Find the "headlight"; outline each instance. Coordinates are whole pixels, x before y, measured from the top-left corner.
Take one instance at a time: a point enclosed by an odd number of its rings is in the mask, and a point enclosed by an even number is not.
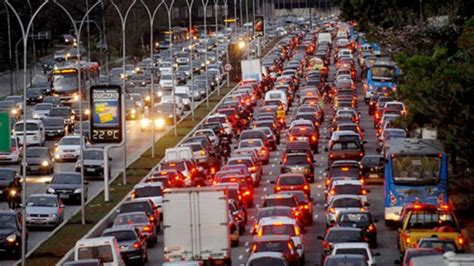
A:
[[[54,188],[50,188],[52,187],[48,188],[47,192],[48,190],[48,193],[55,193],[55,192]]]
[[[17,114],[18,113],[17,109],[12,109],[11,112],[13,114]]]
[[[150,101],[151,99],[151,97],[150,96],[146,96],[145,99],[145,101]]]
[[[78,94],[74,94],[73,97],[73,101],[78,101],[79,99],[79,95]]]
[[[38,98],[38,99],[42,99],[43,97],[41,94]]]
[[[47,161],[43,161],[41,165],[45,167],[47,167],[49,164],[49,162]]]
[[[51,217],[56,218],[57,216],[57,214],[53,213],[48,215]]]
[[[140,124],[142,128],[145,128],[149,126],[150,122],[151,121],[147,118],[143,118],[142,120],[141,118]]]
[[[84,112],[85,115],[90,115],[90,110],[88,109],[87,108]]]
[[[160,128],[164,127],[165,123],[164,119],[162,118],[157,118],[159,119],[155,119],[155,126],[159,128]]]
[[[13,235],[10,235],[6,238],[7,242],[12,243],[16,241],[17,236],[15,234],[11,234]]]
[[[78,194],[76,193],[81,193],[81,188],[77,188],[79,189],[75,189],[74,192],[74,193]]]
[[[173,115],[171,114],[167,116],[170,118],[173,118]]]
[[[131,112],[132,115],[135,115],[136,114],[136,110],[134,109],[132,109]]]

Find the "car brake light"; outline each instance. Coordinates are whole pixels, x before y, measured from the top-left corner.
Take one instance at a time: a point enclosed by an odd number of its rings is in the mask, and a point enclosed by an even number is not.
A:
[[[303,206],[304,209],[309,209],[309,204],[306,204],[304,205]]]
[[[461,235],[458,239],[458,243],[461,247],[464,243],[464,240],[462,236]]]
[[[305,190],[309,190],[309,186],[308,185],[304,185],[303,189]]]
[[[370,232],[374,230],[376,228],[372,225],[374,224],[370,224],[367,229],[368,232]]]
[[[252,172],[256,172],[256,167],[254,166],[252,166],[248,169]]]
[[[330,190],[330,195],[335,195],[336,193],[337,192],[333,189]]]
[[[140,249],[141,247],[141,243],[139,242],[135,242],[133,245],[134,248],[136,249]]]
[[[276,189],[278,191],[282,190],[281,189],[281,187],[280,186],[276,186],[275,190]]]
[[[246,191],[242,194],[245,196],[250,196],[251,194],[251,192],[250,191]]]
[[[363,189],[361,192],[362,195],[367,195],[368,191],[367,193],[367,190]]]
[[[411,243],[411,239],[407,236],[405,240],[406,243],[409,244]]]
[[[149,219],[150,222],[155,222],[155,217],[154,216],[150,216]]]
[[[146,226],[143,228],[143,232],[152,232],[152,231],[150,226]]]
[[[334,215],[335,211],[335,208],[329,208],[328,211],[329,213],[333,213]]]
[[[311,138],[312,141],[317,141],[317,138],[314,134]]]
[[[295,236],[299,236],[300,235],[300,231],[298,227],[296,226],[294,226]]]

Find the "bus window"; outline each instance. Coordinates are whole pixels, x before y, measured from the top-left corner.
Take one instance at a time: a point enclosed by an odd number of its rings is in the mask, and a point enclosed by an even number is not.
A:
[[[440,157],[428,156],[395,156],[392,160],[393,179],[395,184],[425,184],[425,185],[438,183],[440,175],[441,161]]]

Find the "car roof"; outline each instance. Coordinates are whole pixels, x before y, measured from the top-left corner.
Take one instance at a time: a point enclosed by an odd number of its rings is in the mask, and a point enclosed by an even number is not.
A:
[[[151,187],[159,187],[163,188],[163,184],[160,182],[154,182],[150,183],[139,183],[134,186],[134,188],[138,188]]]
[[[337,226],[333,226],[328,229],[328,232],[337,231],[351,231],[358,232],[363,230],[361,228],[353,227],[347,227]]]
[[[56,194],[39,193],[38,193],[34,194],[29,195],[29,197],[42,197],[53,198],[57,199],[58,198]]]

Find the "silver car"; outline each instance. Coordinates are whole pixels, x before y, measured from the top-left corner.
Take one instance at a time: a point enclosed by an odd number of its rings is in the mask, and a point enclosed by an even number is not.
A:
[[[64,206],[57,196],[53,194],[31,194],[28,199],[26,209],[26,217],[25,222],[28,227],[55,227],[64,221]]]
[[[104,174],[104,152],[102,148],[88,148],[83,150],[84,166],[84,174],[87,176],[95,175],[96,176],[103,176]],[[79,160],[78,159],[75,166],[76,172],[80,172],[81,165],[81,161]]]

